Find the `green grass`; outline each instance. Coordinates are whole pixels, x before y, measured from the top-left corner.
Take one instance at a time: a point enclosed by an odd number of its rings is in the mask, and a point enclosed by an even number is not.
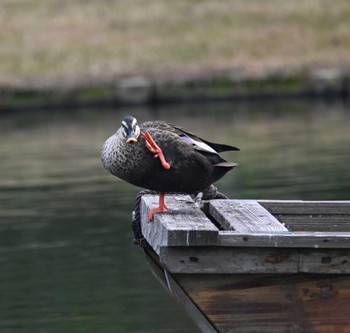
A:
[[[350,5],[348,0],[301,0],[291,1],[265,0],[234,1],[188,0],[170,1],[152,0],[114,0],[94,1],[24,0],[20,1],[0,0],[1,9],[0,16],[0,86],[67,88],[110,82],[121,76],[139,74],[150,75],[158,81],[186,80],[191,78],[216,76],[233,72],[252,79],[278,72],[284,75],[299,75],[314,68],[335,67],[347,68],[350,63]]]

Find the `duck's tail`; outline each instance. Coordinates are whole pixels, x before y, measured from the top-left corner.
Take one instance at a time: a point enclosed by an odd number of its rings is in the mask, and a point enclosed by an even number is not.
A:
[[[238,166],[238,163],[224,161],[216,164],[214,164],[214,168],[212,173],[211,178],[212,183],[216,182],[218,180],[224,176],[227,172]]]
[[[224,161],[214,165],[214,167],[222,168],[226,168],[231,169],[238,166],[239,164],[234,162],[230,162]]]

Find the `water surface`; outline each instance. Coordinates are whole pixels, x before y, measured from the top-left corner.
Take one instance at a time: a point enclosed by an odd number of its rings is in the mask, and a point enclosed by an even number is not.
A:
[[[350,112],[344,103],[325,103],[296,100],[279,101],[274,100],[246,103],[186,104],[154,108],[55,110],[26,110],[0,114],[0,301],[0,332],[95,332],[150,332],[198,332],[198,330],[161,287],[149,271],[141,250],[131,244],[130,214],[133,209],[133,202],[138,189],[108,174],[101,165],[99,154],[101,143],[119,127],[121,117],[132,113],[141,121],[152,119],[163,119],[179,124],[210,140],[232,144],[241,148],[241,152],[226,153],[226,158],[240,163],[240,167],[217,183],[221,191],[234,198],[325,200],[345,200],[350,198]]]

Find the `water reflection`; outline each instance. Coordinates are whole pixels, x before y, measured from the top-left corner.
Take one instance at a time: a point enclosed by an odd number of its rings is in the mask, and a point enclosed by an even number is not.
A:
[[[348,170],[350,159],[349,113],[343,104],[317,104],[299,100],[248,103],[167,106],[155,109],[134,108],[127,110],[96,110],[26,111],[0,115],[1,142],[0,151],[0,254],[0,332],[199,332],[161,288],[148,269],[141,251],[131,244],[130,214],[137,189],[109,175],[100,164],[99,151],[104,140],[119,127],[120,119],[124,114],[134,114],[140,122],[150,119],[164,119],[186,127],[211,140],[230,143],[241,148],[242,152],[226,154],[227,159],[239,162],[241,166],[218,183],[219,188],[231,197],[254,198],[334,200],[349,199],[350,189],[350,176]]]

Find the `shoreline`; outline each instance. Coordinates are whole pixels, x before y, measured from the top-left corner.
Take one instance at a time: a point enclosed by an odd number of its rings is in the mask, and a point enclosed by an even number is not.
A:
[[[241,99],[291,97],[348,97],[350,93],[350,71],[332,68],[314,70],[305,75],[287,75],[283,73],[274,73],[257,78],[246,77],[239,75],[216,73],[200,77],[178,79],[173,77],[167,81],[157,80],[147,75],[132,75],[104,82],[90,81],[77,83],[70,85],[57,86],[50,84],[39,86],[30,85],[26,86],[14,86],[0,87],[0,110],[42,107],[78,106],[91,105],[111,105],[116,106],[139,105],[184,102],[200,102]]]

